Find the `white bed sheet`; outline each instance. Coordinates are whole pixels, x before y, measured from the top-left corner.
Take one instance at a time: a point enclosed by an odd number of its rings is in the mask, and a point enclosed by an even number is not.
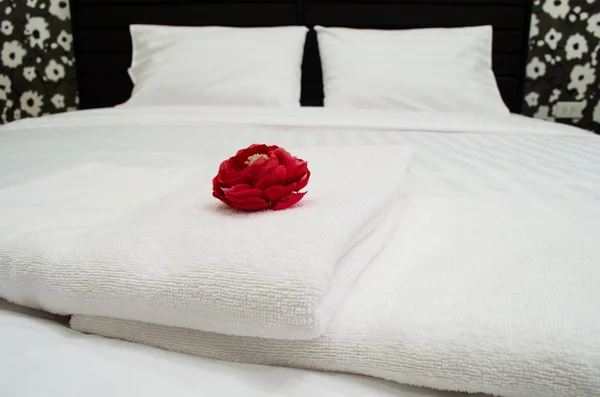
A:
[[[416,112],[391,112],[358,110],[351,112],[321,108],[303,108],[292,110],[257,108],[150,107],[133,109],[115,108],[67,113],[36,119],[25,119],[0,127],[0,189],[22,185],[84,165],[100,161],[112,165],[163,168],[192,165],[198,156],[229,157],[232,152],[250,143],[263,142],[279,144],[291,150],[298,147],[329,146],[404,145],[416,150],[408,167],[411,180],[406,190],[407,194],[434,196],[496,196],[503,193],[530,197],[560,192],[565,199],[586,196],[600,198],[600,192],[590,191],[590,181],[600,181],[600,165],[597,160],[600,155],[600,137],[581,129],[516,115],[483,117],[450,113]]]
[[[19,307],[0,299],[0,397],[31,397],[35,396],[56,397],[130,397],[134,396],[155,397],[304,397],[308,396],[329,397],[458,397],[464,394],[437,391],[401,385],[373,378],[286,368],[224,362],[166,351],[131,343],[83,334],[69,329],[65,319]]]

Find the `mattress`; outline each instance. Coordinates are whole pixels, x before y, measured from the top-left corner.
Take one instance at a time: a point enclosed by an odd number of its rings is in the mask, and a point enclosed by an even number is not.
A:
[[[402,385],[377,379],[358,376],[216,361],[162,350],[131,343],[83,334],[69,329],[66,323],[67,319],[13,305],[0,298],[0,397],[24,397],[35,396],[58,397],[128,397],[135,396],[158,397],[174,396],[181,397],[296,397],[312,396],[327,397],[457,397],[463,394],[436,391]]]

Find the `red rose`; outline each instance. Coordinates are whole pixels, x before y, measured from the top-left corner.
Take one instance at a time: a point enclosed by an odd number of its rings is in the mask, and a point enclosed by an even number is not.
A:
[[[255,211],[267,209],[278,210],[288,208],[301,200],[306,192],[299,193],[308,183],[310,176],[306,161],[293,156],[284,149],[277,146],[269,146],[262,144],[253,144],[247,148],[239,150],[236,155],[222,162],[218,173],[213,180],[213,196],[230,206],[247,211]]]

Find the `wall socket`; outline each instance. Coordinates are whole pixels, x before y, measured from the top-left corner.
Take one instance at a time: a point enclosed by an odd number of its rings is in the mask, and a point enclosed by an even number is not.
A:
[[[564,101],[566,102],[557,102],[553,107],[552,112],[555,118],[574,119],[583,117],[583,111],[586,105],[586,102],[568,101],[570,102]]]

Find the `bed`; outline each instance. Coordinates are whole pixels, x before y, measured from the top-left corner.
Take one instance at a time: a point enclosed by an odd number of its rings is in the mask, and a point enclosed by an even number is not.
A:
[[[438,397],[483,393],[505,397],[600,396],[600,354],[597,348],[600,253],[597,242],[600,221],[600,143],[597,136],[579,129],[520,116],[530,3],[525,1],[426,1],[339,2],[335,1],[192,2],[76,0],[72,3],[82,111],[12,123],[0,129],[0,298],[0,364],[1,396],[138,395],[359,396]],[[491,113],[419,111],[407,109],[328,108],[316,31],[310,29],[302,53],[300,106],[127,105],[133,87],[128,77],[144,74],[132,67],[129,24],[265,26],[316,25],[395,30],[399,29],[491,25],[494,32],[494,76],[507,109]],[[312,173],[305,198],[289,210],[239,216],[220,232],[214,223],[232,216],[210,196],[212,178],[221,160],[257,141],[278,145],[306,158]],[[266,293],[254,266],[276,281]],[[213,196],[226,203],[225,195],[214,179]],[[307,167],[284,156],[280,166]],[[237,238],[224,257],[217,247],[231,245],[230,234]],[[355,33],[317,28],[336,37]],[[130,33],[143,35],[155,28],[140,26]],[[207,224],[189,221],[200,212]],[[249,168],[264,155],[248,156]],[[377,232],[386,232],[389,240],[373,239]],[[304,254],[321,249],[318,259]],[[210,268],[209,284],[201,271]]]

